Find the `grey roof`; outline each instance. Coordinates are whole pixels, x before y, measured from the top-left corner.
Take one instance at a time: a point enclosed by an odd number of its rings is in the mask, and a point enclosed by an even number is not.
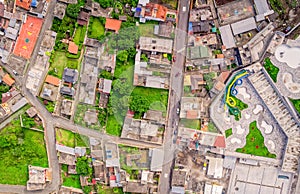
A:
[[[232,24],[231,25],[232,30],[233,34],[233,35],[237,35],[242,33],[247,32],[251,30],[256,29],[256,23],[254,17],[250,17],[250,18],[245,19]]]
[[[72,88],[63,86],[60,90],[60,93],[63,94],[67,95],[72,96],[75,94],[75,91],[73,87]]]
[[[9,26],[6,30],[5,35],[6,37],[12,39],[12,40],[16,40],[18,34],[18,30],[10,27]]]
[[[161,148],[155,148],[151,150],[151,154],[152,154],[150,170],[153,171],[162,171],[163,162],[164,158],[164,150]]]
[[[111,91],[112,80],[110,80],[104,79],[103,88],[103,92],[106,93],[110,93]]]
[[[65,68],[63,74],[63,79],[65,82],[74,83],[78,80],[78,71],[75,69],[73,69]]]
[[[16,103],[11,107],[12,112],[15,112],[27,104],[27,101],[25,97],[22,98]]]
[[[185,188],[183,187],[172,186],[171,194],[184,194],[185,192]]]
[[[167,39],[154,38],[148,37],[140,37],[139,42],[140,48],[141,50],[157,52],[166,53],[172,53],[173,45],[173,40]]]
[[[254,0],[254,2],[256,9],[258,13],[258,14],[262,14],[266,13],[270,11],[268,4],[266,0]]]
[[[231,30],[230,25],[226,25],[219,28],[221,34],[221,38],[224,46],[228,49],[231,48],[236,47],[236,46],[235,42],[234,37]]]
[[[56,144],[56,150],[60,152],[72,155],[75,155],[75,149],[73,148],[58,144]]]
[[[82,147],[75,147],[75,154],[79,155],[80,156],[84,156],[86,153],[86,148]]]
[[[155,25],[154,28],[154,34],[157,35],[158,35],[159,31],[159,25]]]
[[[9,23],[9,27],[10,27],[14,28],[16,24],[16,20],[17,19],[13,18],[11,19],[10,19]]]

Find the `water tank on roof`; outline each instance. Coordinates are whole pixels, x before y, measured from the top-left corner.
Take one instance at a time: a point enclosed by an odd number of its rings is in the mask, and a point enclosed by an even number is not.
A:
[[[36,7],[37,5],[37,0],[32,0],[31,5],[31,7]]]

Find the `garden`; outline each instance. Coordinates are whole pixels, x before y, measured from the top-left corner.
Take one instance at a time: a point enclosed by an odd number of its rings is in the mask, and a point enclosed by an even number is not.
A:
[[[89,20],[88,32],[87,34],[88,38],[91,38],[99,40],[99,41],[103,39],[105,34],[105,27],[104,29],[105,23],[105,18],[101,17],[100,18],[91,16]]]
[[[8,92],[10,88],[8,88],[10,87],[2,83],[0,83],[0,96],[2,96],[2,94]],[[2,103],[2,97],[0,100],[0,103]]]
[[[268,148],[265,146],[264,142],[264,138],[261,132],[257,127],[257,121],[254,121],[250,123],[249,128],[249,132],[247,136],[246,137],[246,145],[242,148],[240,148],[236,149],[236,153],[237,152],[259,156],[272,158],[276,158],[276,155],[269,152]]]
[[[187,128],[193,129],[200,130],[201,126],[200,119],[187,119],[181,118],[183,119],[180,119],[179,125],[184,127]]]
[[[277,81],[277,77],[279,70],[279,68],[272,64],[271,60],[269,59],[271,58],[266,58],[265,60],[264,67],[270,76],[272,80],[276,83]]]
[[[44,133],[35,131],[25,128],[21,128],[21,122],[19,119],[15,119],[9,124],[1,130],[0,135],[0,153],[1,151],[0,160],[0,183],[3,184],[22,185],[26,185],[28,178],[28,165],[38,166],[43,167],[48,167],[48,161],[44,138]]]
[[[63,187],[64,186],[76,188],[81,189],[80,179],[80,175],[76,174],[67,174],[68,170],[68,166],[64,164],[62,164],[61,173],[63,185],[62,183]]]

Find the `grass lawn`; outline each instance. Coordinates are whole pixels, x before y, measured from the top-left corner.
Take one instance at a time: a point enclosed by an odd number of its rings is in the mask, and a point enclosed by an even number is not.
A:
[[[236,107],[241,111],[249,107],[248,106],[248,105],[239,99],[234,96],[230,96],[234,99],[235,99],[236,103]]]
[[[121,136],[122,125],[123,123],[118,121],[115,116],[112,115],[108,117],[106,128],[106,132],[111,135],[120,136]]]
[[[200,125],[200,120],[196,119],[180,119],[180,125],[184,126],[184,127],[193,129],[200,130],[201,126],[200,127],[201,123]]]
[[[269,58],[266,58],[265,61],[264,67],[272,79],[276,84],[277,80],[277,76],[279,71],[279,68],[272,64],[272,63]]]
[[[76,29],[75,34],[73,40],[77,46],[78,44],[79,46],[79,44],[84,42],[84,39],[86,31],[86,26],[78,26]]]
[[[116,188],[118,187],[112,188],[111,188],[108,186],[101,185],[97,185],[96,189],[98,194],[122,194],[124,193],[122,189],[123,188]]]
[[[75,146],[75,136],[73,132],[67,130],[61,129],[57,129],[56,132],[56,139],[57,143],[62,144],[66,146],[74,148]]]
[[[67,169],[68,169],[67,165],[62,165],[62,169],[61,173],[63,184],[61,185],[69,187],[77,188],[81,189],[80,180],[80,175],[68,175],[67,173]]]
[[[256,121],[252,121],[254,122],[250,123],[248,136],[247,134],[246,139],[246,145],[242,148],[240,148],[236,149],[236,153],[237,152],[254,155],[256,156],[260,156],[272,158],[276,158],[276,155],[269,152],[267,147],[264,144],[264,138],[261,132],[257,127],[257,123]]]
[[[55,76],[61,79],[62,79],[63,72],[65,67],[76,69],[78,68],[79,60],[75,59],[70,59],[66,57],[66,53],[62,51],[55,51],[54,55],[53,63],[51,63],[48,74]]]
[[[225,137],[227,138],[232,135],[232,128],[228,129],[225,131]]]
[[[154,28],[155,24],[149,23],[151,24],[145,23],[147,24],[140,24],[138,27],[138,31],[139,29],[140,36],[151,37],[158,37],[154,35]]]
[[[298,113],[300,114],[300,99],[290,99],[290,100]]]
[[[100,19],[96,17],[90,17],[94,19],[93,20],[92,24],[89,25],[89,28],[91,28],[91,33],[89,34],[88,32],[88,37],[91,38],[97,39],[104,35],[105,33],[105,29],[104,27],[100,21]]]
[[[44,167],[48,167],[48,162],[46,149],[44,139],[44,134],[40,132],[29,130],[30,129],[21,128],[19,119],[14,120],[4,128],[0,131],[0,153],[1,151],[0,160],[0,183],[3,184],[22,185],[26,185],[28,178],[28,165],[39,166]]]

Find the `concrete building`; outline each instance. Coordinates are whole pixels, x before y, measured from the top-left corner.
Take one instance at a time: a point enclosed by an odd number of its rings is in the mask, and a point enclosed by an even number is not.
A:
[[[148,37],[140,37],[139,42],[139,46],[140,50],[155,52],[166,53],[172,53],[173,47],[173,40],[167,39],[154,38]]]

